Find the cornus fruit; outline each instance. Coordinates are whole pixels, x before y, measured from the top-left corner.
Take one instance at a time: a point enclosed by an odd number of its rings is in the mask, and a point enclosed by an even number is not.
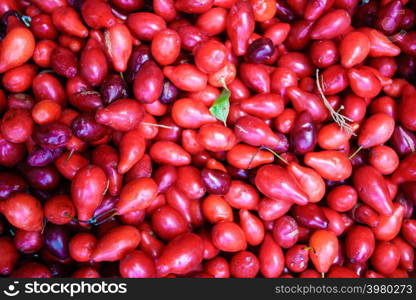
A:
[[[146,278],[163,277],[226,278],[329,277],[415,277],[416,220],[414,211],[416,193],[416,1],[242,0],[144,0],[24,1],[0,0],[0,266],[0,275],[16,277],[72,277],[79,278],[118,277]]]

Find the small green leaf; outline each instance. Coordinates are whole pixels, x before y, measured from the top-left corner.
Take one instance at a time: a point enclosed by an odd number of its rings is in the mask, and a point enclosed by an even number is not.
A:
[[[226,122],[230,108],[230,101],[229,103],[230,92],[226,86],[224,84],[224,88],[221,93],[210,108],[209,110],[214,117],[223,122],[226,127]]]

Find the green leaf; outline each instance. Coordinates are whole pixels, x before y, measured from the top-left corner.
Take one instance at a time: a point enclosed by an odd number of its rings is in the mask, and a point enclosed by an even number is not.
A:
[[[229,96],[230,98],[230,92],[226,86],[224,84],[224,88],[221,93],[210,108],[209,110],[214,117],[223,122],[225,126],[227,126],[226,121],[229,113],[230,107]]]

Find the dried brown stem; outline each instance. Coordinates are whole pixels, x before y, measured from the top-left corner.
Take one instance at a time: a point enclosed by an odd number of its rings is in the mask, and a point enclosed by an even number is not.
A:
[[[119,213],[115,212],[108,217],[104,219],[103,220],[93,224],[96,226],[100,225],[110,220],[114,217],[118,215],[118,214]]]
[[[415,151],[415,146],[412,139],[406,134],[403,135],[403,136],[407,143],[412,153],[416,152]]]
[[[103,195],[105,195],[107,192],[109,187],[110,181],[108,180],[107,179],[105,189],[102,194]]]
[[[354,135],[356,134],[352,131],[354,131],[352,127],[349,123],[353,122],[353,120],[341,114],[340,111],[345,107],[341,106],[338,110],[339,111],[335,111],[329,102],[324,94],[322,86],[323,86],[323,81],[322,77],[319,76],[319,69],[316,69],[316,82],[317,88],[323,101],[325,106],[326,106],[329,111],[332,118],[340,127],[348,133]]]
[[[157,124],[145,122],[141,122],[141,124],[149,126],[158,127],[169,129],[173,129],[171,130],[175,129],[174,127],[160,124]]]
[[[359,146],[354,153],[349,156],[349,158],[350,160],[355,157],[358,153],[360,150],[361,152],[362,146]]]
[[[239,125],[236,125],[234,126],[243,132],[247,134],[248,134],[248,131],[244,129],[244,128]]]
[[[72,156],[75,151],[75,150],[76,149],[72,148],[65,160],[64,163],[64,165],[70,160]]]
[[[279,159],[283,162],[288,165],[289,163],[288,161],[278,154],[273,150],[267,147],[262,146],[261,148],[267,150],[273,154]]]
[[[251,165],[257,155],[261,149],[261,147],[260,147],[258,148],[257,148],[255,153],[254,154],[251,158],[248,164],[247,169],[250,169],[251,167]]]

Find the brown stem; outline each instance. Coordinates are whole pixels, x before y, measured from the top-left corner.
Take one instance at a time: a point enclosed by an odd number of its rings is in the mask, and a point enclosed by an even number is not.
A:
[[[108,210],[103,212],[100,214],[92,218],[91,217],[91,221],[93,219],[97,220],[101,217],[111,212],[115,212],[117,210],[114,208],[112,208]]]
[[[224,76],[223,78],[222,76],[219,80],[224,89],[227,89],[228,91],[228,88],[226,84]]]
[[[415,151],[415,146],[412,139],[406,134],[402,135],[404,136],[404,138],[408,145],[412,153],[416,152]]]
[[[115,208],[108,209],[110,210],[105,211],[98,215],[93,217],[86,221],[77,219],[77,218],[72,217],[66,213],[65,212],[64,216],[72,220],[80,223],[84,223],[94,225],[96,226],[101,224],[107,221],[117,215],[117,212]],[[110,213],[112,213],[110,216],[99,222],[97,222],[101,217],[106,215]]]
[[[91,222],[89,219],[88,221],[80,220],[76,218],[72,217],[66,213],[64,215],[65,217],[70,219],[76,222],[81,223],[91,224]]]
[[[314,254],[316,254],[316,252],[314,248],[310,246],[308,246],[304,248],[302,249],[306,251],[311,251],[309,250],[313,251]]]
[[[47,218],[43,218],[42,221],[42,225],[41,234],[43,234],[46,227],[47,220],[45,219]]]
[[[113,53],[109,33],[110,32],[106,31],[104,33],[104,41],[106,46],[108,50],[109,55],[112,59],[113,55]]]
[[[141,122],[141,124],[149,126],[159,127],[163,128],[170,129],[174,130],[175,129],[174,127],[160,124],[157,124],[145,122]]]
[[[322,86],[323,86],[323,78],[319,76],[319,69],[316,69],[316,82],[317,88],[326,108],[328,109],[332,118],[342,129],[346,130],[346,132],[350,134],[355,135],[354,131],[352,127],[348,122],[353,122],[353,120],[341,114],[340,111],[345,107],[341,106],[338,110],[339,111],[335,111],[329,102],[324,94]]]
[[[51,69],[45,69],[40,71],[39,70],[39,74],[48,73],[52,73],[55,71]]]
[[[104,190],[102,195],[105,195],[107,192],[109,187],[110,181],[108,180],[107,179],[106,184],[105,190]]]
[[[251,158],[247,167],[247,169],[250,169],[251,165],[254,160],[254,159],[257,155],[261,149],[261,147],[259,147]]]
[[[95,95],[100,96],[100,93],[96,92],[98,91],[88,90],[84,90],[78,93],[81,95]]]
[[[70,160],[72,156],[75,151],[75,150],[76,149],[72,148],[64,162],[64,165]]]
[[[361,149],[362,151],[362,146],[359,146],[355,152],[349,156],[349,158],[350,160],[356,156],[359,152]]]
[[[267,147],[262,146],[261,148],[267,150],[273,154],[284,163],[288,165],[289,163],[289,162],[278,154],[273,150]]]
[[[111,218],[117,213],[115,208],[112,208],[108,210],[103,212],[100,214],[89,219],[89,223],[94,225],[98,225],[103,223],[103,221]],[[112,213],[110,217],[103,220],[99,222],[98,221],[100,218],[111,213]]]
[[[115,212],[108,217],[103,220],[99,222],[93,224],[96,226],[100,225],[108,221],[118,214],[116,210]]]

